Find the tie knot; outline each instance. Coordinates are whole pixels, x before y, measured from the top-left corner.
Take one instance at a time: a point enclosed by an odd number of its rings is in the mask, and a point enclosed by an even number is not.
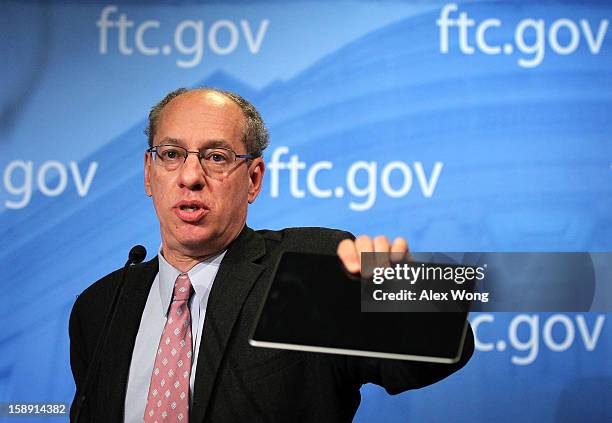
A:
[[[182,274],[177,277],[174,288],[173,297],[173,301],[185,301],[189,299],[193,290],[191,282],[187,274]]]

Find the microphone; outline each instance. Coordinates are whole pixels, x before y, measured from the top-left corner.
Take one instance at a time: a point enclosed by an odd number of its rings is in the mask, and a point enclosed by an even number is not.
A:
[[[124,267],[142,262],[146,256],[146,250],[144,246],[140,245],[135,245],[130,251],[128,257],[128,259]]]
[[[100,363],[100,354],[107,342],[108,333],[116,314],[117,305],[122,292],[128,270],[132,266],[141,262],[146,258],[146,250],[144,246],[140,245],[136,245],[129,250],[128,259],[123,267],[120,281],[116,289],[109,309],[107,313],[100,337],[88,368],[85,381],[81,390],[81,394],[76,400],[73,423],[78,423],[80,418],[82,409],[87,397],[86,396],[95,374],[97,373]]]

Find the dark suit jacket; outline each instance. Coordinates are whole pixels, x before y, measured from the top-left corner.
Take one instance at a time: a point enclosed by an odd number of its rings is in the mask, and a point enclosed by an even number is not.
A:
[[[246,227],[228,249],[214,282],[207,307],[196,375],[193,406],[190,412],[190,422],[344,422],[352,420],[360,401],[359,389],[363,383],[371,382],[382,386],[391,394],[428,385],[445,377],[462,367],[473,353],[473,336],[470,328],[461,360],[455,365],[421,363],[255,348],[250,346],[247,340],[257,312],[271,278],[271,272],[281,252],[286,250],[335,254],[339,240],[351,237],[349,233],[319,228],[296,228],[279,231],[254,231]],[[82,422],[120,422],[123,418],[126,388],[133,347],[150,288],[158,270],[157,258],[129,269],[114,321],[110,328],[108,342],[102,351],[100,368],[89,389],[81,418]],[[78,297],[70,316],[71,365],[77,388],[77,395],[81,394],[87,370],[115,290],[121,278],[120,269],[92,285]]]

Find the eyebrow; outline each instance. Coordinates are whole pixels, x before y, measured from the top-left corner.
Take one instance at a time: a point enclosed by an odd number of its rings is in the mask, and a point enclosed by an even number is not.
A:
[[[231,149],[233,150],[233,147],[226,141],[222,139],[218,139],[214,140],[207,140],[199,149],[214,148],[221,147]],[[168,144],[177,145],[186,148],[184,142],[180,139],[169,137],[164,137],[160,142],[160,144]]]

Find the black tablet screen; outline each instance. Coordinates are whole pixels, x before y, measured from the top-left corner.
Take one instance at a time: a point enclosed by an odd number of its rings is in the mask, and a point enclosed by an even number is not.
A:
[[[360,279],[347,274],[337,256],[316,254],[284,253],[280,260],[251,338],[251,345],[279,348],[374,356],[430,361],[453,362],[460,356],[466,326],[467,312],[361,312]],[[389,357],[388,354],[405,356]]]

